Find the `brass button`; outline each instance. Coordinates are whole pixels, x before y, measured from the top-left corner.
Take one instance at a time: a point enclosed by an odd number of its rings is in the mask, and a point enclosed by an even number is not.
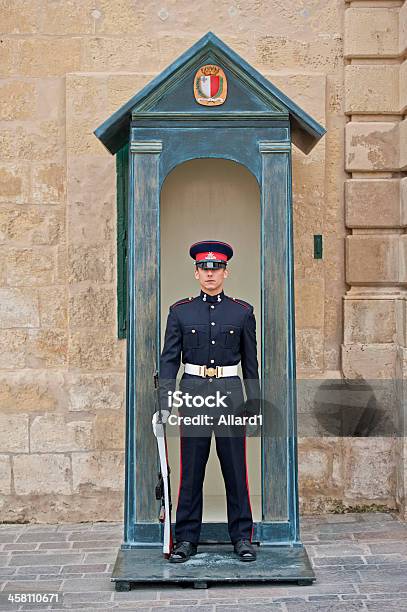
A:
[[[214,309],[216,307],[213,305],[211,305],[211,308]]]
[[[211,343],[214,344],[215,344],[215,340],[212,340]]]
[[[233,334],[234,332],[234,330],[230,330],[230,334]]]
[[[212,359],[211,358],[210,363],[214,363],[214,359]]]
[[[192,333],[196,333],[196,330],[194,329],[192,329]]]
[[[215,322],[211,322],[211,325],[214,326],[215,324]]]

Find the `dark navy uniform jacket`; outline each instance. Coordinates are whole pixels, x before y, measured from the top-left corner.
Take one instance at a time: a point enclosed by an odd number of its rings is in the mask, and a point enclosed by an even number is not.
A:
[[[164,344],[160,361],[160,389],[161,407],[168,410],[168,390],[174,391],[176,378],[181,362],[202,365],[209,367],[236,365],[241,363],[247,399],[244,412],[255,415],[259,411],[260,389],[258,368],[256,334],[256,323],[252,305],[242,300],[225,295],[223,291],[215,296],[210,296],[201,290],[200,295],[193,298],[185,298],[170,306],[167,322]],[[223,391],[233,386],[243,402],[242,382],[239,376],[220,378],[206,379],[183,373],[179,389],[187,389],[201,381],[213,383],[211,387]]]

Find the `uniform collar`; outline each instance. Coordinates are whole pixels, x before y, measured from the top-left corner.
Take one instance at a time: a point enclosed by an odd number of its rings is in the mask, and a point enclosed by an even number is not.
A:
[[[223,289],[219,294],[214,295],[210,295],[201,290],[200,293],[200,298],[205,302],[221,302],[224,297],[224,293]]]

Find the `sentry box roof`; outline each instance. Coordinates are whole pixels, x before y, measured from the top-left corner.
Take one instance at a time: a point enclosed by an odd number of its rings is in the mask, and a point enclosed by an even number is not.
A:
[[[246,119],[257,118],[276,120],[290,120],[292,142],[307,155],[326,131],[323,127],[229,47],[210,31],[198,41],[98,127],[94,132],[97,137],[113,155],[129,141],[130,124],[133,118],[141,117],[174,120],[184,117],[191,119],[208,119],[209,114],[214,118]],[[204,64],[215,64],[221,67],[227,76],[228,84],[228,96],[221,106],[201,106],[195,101],[193,89],[193,80],[197,70]]]

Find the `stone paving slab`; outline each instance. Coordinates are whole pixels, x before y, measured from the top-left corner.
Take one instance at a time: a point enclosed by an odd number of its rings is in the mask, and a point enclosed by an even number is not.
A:
[[[43,604],[17,604],[7,607],[0,605],[0,610],[78,610],[92,612],[117,609],[141,612],[230,612],[256,610],[286,612],[325,612],[346,611],[397,612],[407,610],[407,525],[398,520],[395,514],[372,513],[364,514],[324,515],[302,518],[303,541],[308,542],[307,549],[317,577],[316,583],[310,586],[253,584],[249,585],[214,585],[207,589],[178,588],[168,585],[148,588],[140,587],[126,593],[115,592],[110,577],[122,535],[122,524],[108,523],[49,525],[0,525],[0,597],[8,591],[57,592],[63,596],[63,602],[48,607]]]

